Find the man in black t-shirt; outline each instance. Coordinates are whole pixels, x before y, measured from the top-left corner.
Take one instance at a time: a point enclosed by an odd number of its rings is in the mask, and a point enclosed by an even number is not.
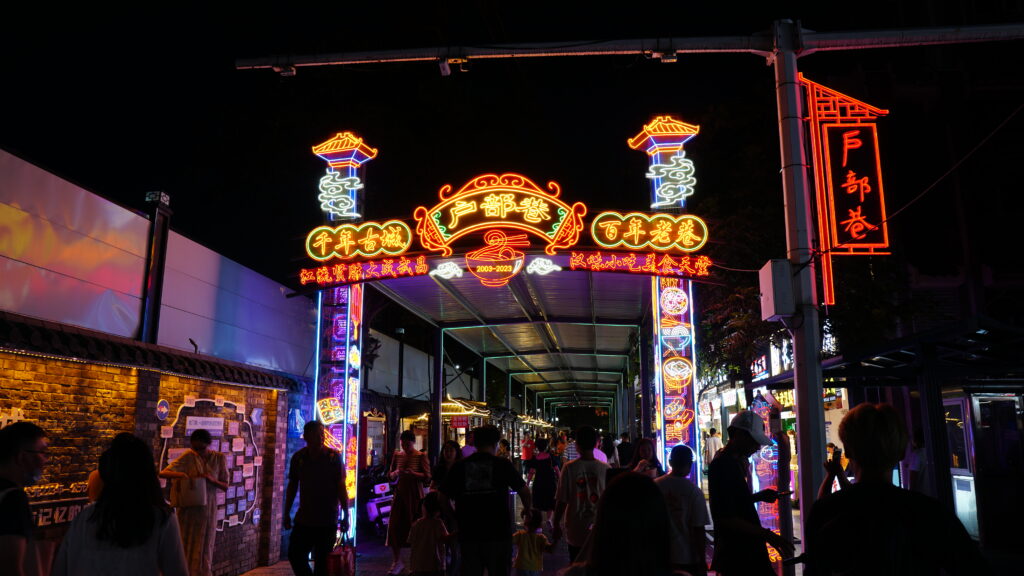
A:
[[[745,409],[735,416],[729,426],[729,443],[720,451],[709,466],[709,490],[710,506],[715,534],[715,548],[712,568],[722,576],[774,576],[775,572],[769,560],[766,543],[774,547],[785,557],[791,556],[794,550],[793,543],[772,531],[761,526],[755,507],[756,501],[775,502],[779,493],[773,489],[766,489],[751,495],[749,471],[749,456],[771,441],[766,435],[764,421],[754,412]]]
[[[305,424],[303,436],[306,446],[295,453],[291,460],[286,491],[284,529],[292,529],[289,544],[288,557],[294,573],[298,576],[327,574],[326,559],[334,547],[336,531],[339,527],[339,507],[341,511],[340,527],[343,532],[348,530],[348,497],[341,457],[338,452],[324,446],[325,431],[321,422],[311,421]],[[297,492],[300,500],[292,528],[291,511]],[[310,551],[313,555],[315,572],[310,571],[308,561]]]
[[[633,460],[634,445],[630,441],[630,437],[628,432],[623,432],[620,437],[621,441],[618,446],[619,466],[624,467],[628,466]]]
[[[28,498],[22,487],[34,484],[38,481],[48,460],[47,453],[48,440],[44,431],[35,424],[23,421],[11,424],[0,430],[0,565],[6,574],[17,576],[39,573],[34,545],[33,530],[34,526]]]
[[[511,565],[512,535],[508,494],[510,490],[517,492],[522,502],[524,514],[532,508],[531,492],[511,461],[496,456],[495,451],[500,435],[495,426],[484,426],[474,430],[477,452],[455,463],[440,488],[443,501],[450,499],[454,501],[462,554],[463,576],[481,576],[486,568],[488,576],[507,576]]]

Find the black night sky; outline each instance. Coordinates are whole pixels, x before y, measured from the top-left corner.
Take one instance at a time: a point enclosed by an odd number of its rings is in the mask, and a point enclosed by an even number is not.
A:
[[[688,209],[723,213],[735,202],[758,206],[779,235],[772,243],[730,251],[728,266],[751,270],[782,254],[782,203],[773,74],[763,59],[752,55],[683,55],[672,65],[636,56],[479,61],[444,78],[433,63],[304,68],[288,79],[268,71],[235,71],[235,58],[441,46],[499,46],[530,42],[569,42],[681,36],[748,35],[768,31],[774,18],[789,17],[818,32],[1024,22],[1024,12],[959,9],[957,2],[881,2],[887,9],[851,8],[839,13],[793,3],[732,14],[733,8],[695,8],[686,3],[600,6],[593,3],[423,3],[412,8],[336,7],[299,12],[296,8],[226,10],[144,7],[106,11],[92,6],[60,11],[53,7],[6,17],[1,41],[5,57],[0,147],[131,209],[143,210],[146,190],[170,193],[173,229],[287,285],[296,286],[306,232],[322,222],[315,189],[326,165],[309,150],[341,130],[355,131],[381,152],[365,170],[367,218],[410,218],[415,205],[433,203],[441,185],[458,186],[481,172],[521,172],[538,182],[559,181],[566,199],[585,201],[595,209],[646,209],[646,156],[625,144],[656,114],[673,114],[702,130],[686,147],[697,168],[697,191]],[[924,274],[955,274],[965,250],[980,254],[983,263],[1007,258],[1004,247],[1024,210],[1016,184],[1024,114],[1013,114],[1024,101],[1024,50],[1020,41],[977,45],[822,53],[801,58],[799,66],[808,77],[891,112],[878,123],[890,213],[928,191],[890,223],[894,249]],[[711,230],[718,243],[732,243],[728,230]],[[965,249],[961,229],[974,230]]]

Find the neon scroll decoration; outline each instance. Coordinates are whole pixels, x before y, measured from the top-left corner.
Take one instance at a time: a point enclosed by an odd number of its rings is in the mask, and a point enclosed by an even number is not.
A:
[[[367,222],[356,224],[343,224],[336,227],[322,226],[315,228],[306,237],[306,252],[313,260],[324,261],[334,258],[349,259],[360,256],[370,258],[381,255],[397,255],[406,252],[412,244],[412,231],[404,222],[397,220],[390,220],[383,223]]]
[[[422,255],[412,259],[402,256],[398,258],[387,258],[378,260],[348,263],[341,263],[310,269],[301,269],[300,274],[300,283],[304,285],[314,283],[322,287],[327,287],[373,280],[392,279],[425,275],[429,272],[426,256]]]
[[[816,189],[819,236],[822,249],[820,259],[824,304],[835,304],[832,264],[832,255],[888,254],[889,244],[878,140],[875,122],[877,118],[888,114],[887,110],[874,107],[807,79],[801,73],[800,80],[807,92]]]
[[[582,217],[586,214],[586,206],[579,202],[569,205],[558,199],[561,191],[557,182],[549,182],[547,192],[526,177],[512,172],[500,175],[489,174],[478,176],[453,193],[447,184],[439,192],[440,203],[431,208],[419,207],[413,212],[417,223],[416,231],[424,248],[433,251],[439,251],[446,257],[453,253],[451,244],[467,234],[494,228],[509,228],[523,231],[541,238],[546,243],[545,252],[551,256],[558,250],[574,246],[583,227]]]
[[[685,252],[694,252],[703,247],[708,239],[708,229],[704,221],[695,215],[647,214],[636,212],[625,214],[611,211],[598,214],[591,224],[591,234],[596,243],[605,248],[616,248],[622,246],[631,250],[639,250],[647,248],[663,252],[673,250]]]
[[[642,131],[636,136],[628,140],[628,144],[632,149],[645,151],[650,157],[650,166],[646,176],[652,183],[651,210],[673,207],[680,208],[684,206],[686,198],[693,194],[696,183],[693,162],[685,157],[684,144],[699,133],[699,126],[684,123],[670,116],[658,116],[650,123],[644,126]]]
[[[360,218],[360,198],[363,185],[358,173],[361,165],[377,156],[377,150],[365,144],[361,138],[348,131],[337,134],[331,139],[311,148],[312,152],[329,163],[325,174],[319,182],[319,192],[318,198],[322,210],[327,212],[330,220],[354,220]]]
[[[596,252],[571,251],[569,265],[570,270],[587,270],[597,272],[621,272],[647,275],[689,278],[709,276],[713,261],[707,256],[692,257],[688,256],[674,257],[668,254],[642,253],[633,253],[623,254]]]

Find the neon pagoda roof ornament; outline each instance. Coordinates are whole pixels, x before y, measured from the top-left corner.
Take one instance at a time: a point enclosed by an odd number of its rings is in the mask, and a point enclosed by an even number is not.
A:
[[[366,162],[376,157],[378,151],[364,143],[363,139],[350,132],[338,132],[333,138],[313,147],[312,152],[328,163],[327,174],[320,179],[318,199],[324,212],[328,213],[330,220],[357,220],[361,218],[360,208],[363,184],[359,176],[359,169]]]

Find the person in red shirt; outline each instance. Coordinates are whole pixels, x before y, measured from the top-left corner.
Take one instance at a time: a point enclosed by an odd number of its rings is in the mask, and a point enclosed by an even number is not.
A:
[[[521,460],[525,462],[533,458],[535,447],[535,443],[530,434],[525,434],[521,444]]]

